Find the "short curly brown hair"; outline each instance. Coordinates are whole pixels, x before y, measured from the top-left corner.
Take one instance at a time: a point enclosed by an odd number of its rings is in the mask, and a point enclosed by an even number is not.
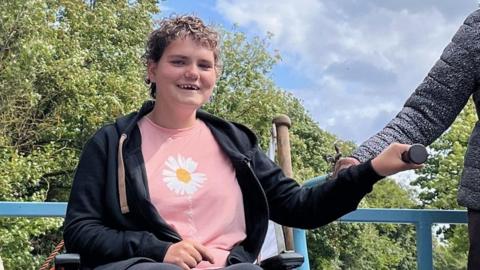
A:
[[[143,56],[146,66],[150,63],[155,63],[159,61],[166,47],[174,41],[180,38],[183,39],[189,37],[203,46],[213,51],[216,72],[219,73],[221,69],[219,38],[218,32],[211,27],[205,25],[201,19],[192,15],[175,15],[161,20],[158,28],[151,33],[148,39],[145,52]],[[147,79],[146,81],[150,86],[150,94],[153,99],[156,95],[156,84]]]

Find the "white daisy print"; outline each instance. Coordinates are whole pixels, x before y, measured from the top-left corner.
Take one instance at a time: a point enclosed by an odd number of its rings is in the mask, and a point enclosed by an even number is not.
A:
[[[174,192],[178,195],[185,195],[183,194],[191,195],[195,193],[202,185],[206,179],[206,175],[203,173],[195,172],[198,164],[190,158],[186,158],[180,155],[177,155],[177,159],[171,156],[165,161],[165,166],[169,168],[162,171],[163,179],[169,189]]]

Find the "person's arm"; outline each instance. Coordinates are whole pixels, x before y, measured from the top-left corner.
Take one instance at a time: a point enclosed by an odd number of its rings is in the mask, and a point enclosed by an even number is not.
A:
[[[136,257],[147,257],[158,261],[162,261],[167,250],[171,243],[160,240],[151,233],[144,231],[133,231],[122,229],[120,224],[106,225],[113,222],[108,219],[108,211],[117,211],[107,207],[107,200],[105,196],[105,185],[107,174],[106,170],[107,164],[106,147],[104,142],[96,136],[88,141],[83,150],[75,175],[64,225],[64,240],[68,252],[80,253],[83,258],[93,258],[97,262],[107,262]]]
[[[270,211],[270,219],[278,223],[292,227],[307,228],[314,228],[332,222],[345,214],[356,209],[362,198],[372,190],[374,184],[383,177],[408,169],[419,169],[421,165],[410,164],[402,161],[401,154],[409,149],[410,145],[398,144],[392,144],[374,159],[346,169],[340,172],[337,177],[313,187],[301,187],[293,180],[285,176],[279,167],[267,158],[261,151],[257,151],[255,158],[252,163],[252,167],[266,193]]]
[[[449,127],[463,108],[472,94],[478,87],[478,73],[480,53],[478,47],[480,32],[480,10],[476,12],[469,16],[454,36],[451,42],[444,50],[440,58],[432,68],[424,80],[406,102],[401,111],[382,130],[359,146],[352,156],[360,161],[365,161],[374,157],[393,141],[408,144],[419,143],[425,145],[429,145]]]

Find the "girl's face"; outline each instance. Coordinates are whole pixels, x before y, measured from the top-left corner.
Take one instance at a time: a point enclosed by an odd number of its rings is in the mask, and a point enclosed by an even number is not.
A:
[[[156,101],[157,105],[167,108],[184,109],[197,109],[210,99],[216,80],[216,71],[213,51],[207,48],[203,47],[197,42],[189,38],[175,40],[167,46],[158,62],[148,64],[148,75],[151,82],[156,82]]]

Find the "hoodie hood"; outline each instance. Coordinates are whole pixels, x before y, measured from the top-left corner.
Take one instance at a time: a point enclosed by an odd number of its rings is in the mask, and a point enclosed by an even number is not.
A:
[[[197,118],[205,122],[216,139],[222,149],[232,160],[232,162],[241,161],[250,161],[258,145],[258,141],[254,133],[241,124],[229,122],[198,109],[197,114]],[[118,163],[118,185],[119,201],[122,215],[130,212],[127,200],[125,164],[124,154],[127,145],[136,148],[141,146],[141,140],[130,140],[135,132],[139,132],[137,123],[140,119],[153,110],[156,101],[150,100],[144,103],[139,111],[117,119],[116,124],[117,131],[120,135],[118,145],[118,153],[117,157]]]

